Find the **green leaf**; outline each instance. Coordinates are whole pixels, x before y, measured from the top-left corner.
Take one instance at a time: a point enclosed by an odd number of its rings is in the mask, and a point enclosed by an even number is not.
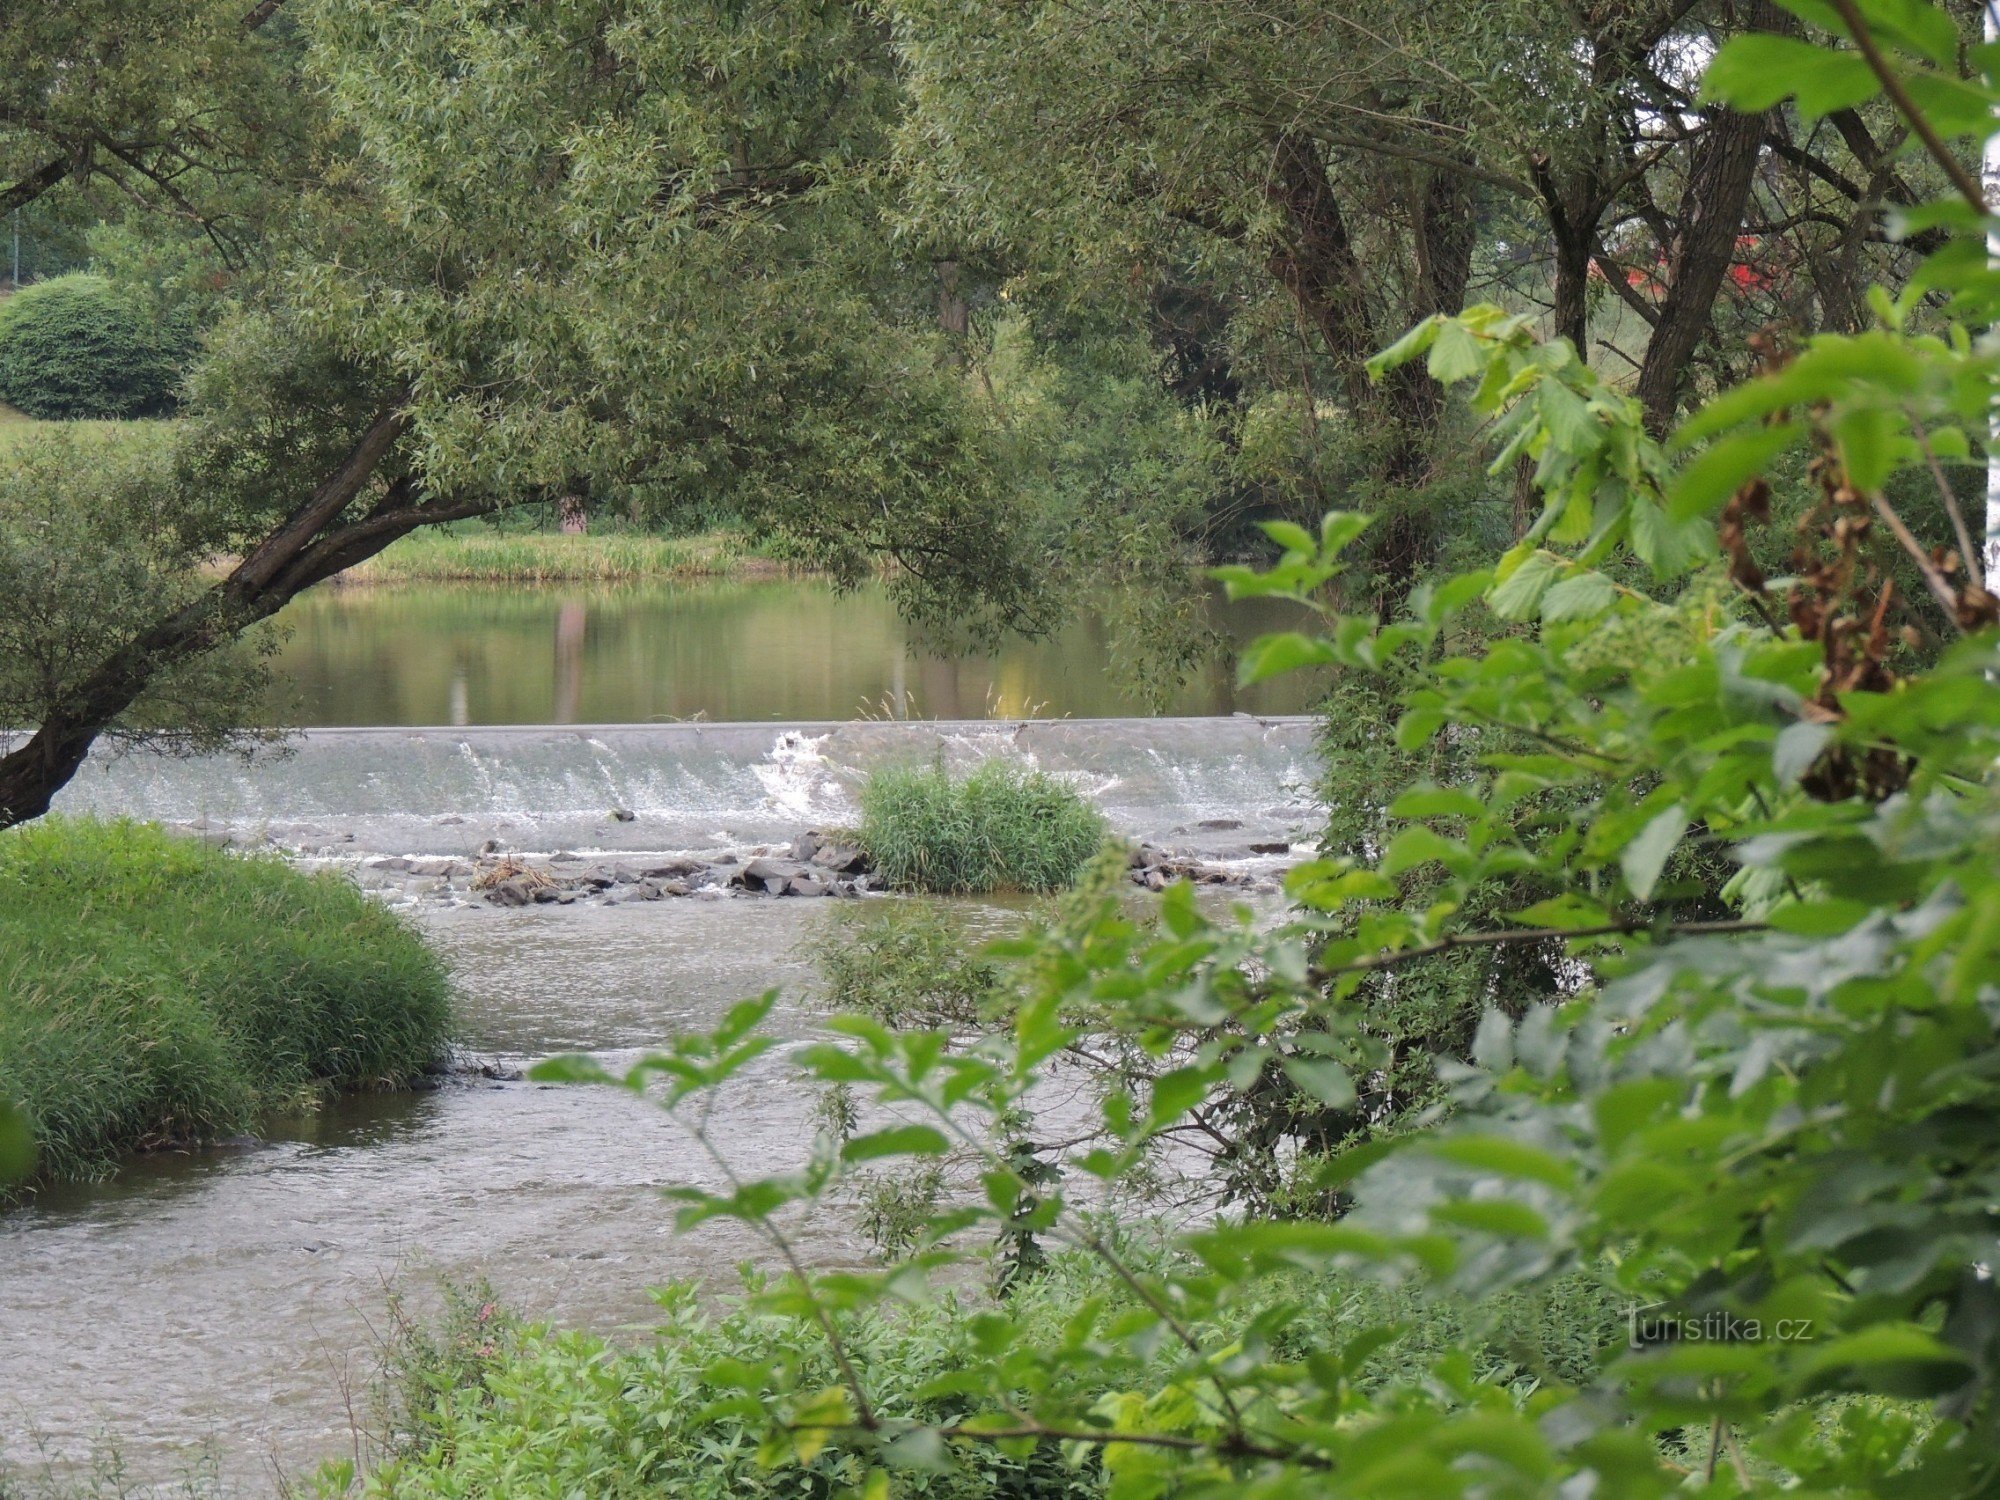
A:
[[[584,1055],[570,1054],[548,1059],[534,1065],[528,1070],[527,1076],[531,1081],[557,1083],[613,1083],[621,1081],[606,1069],[595,1059]]]
[[[1671,488],[1670,515],[1679,521],[1709,514],[1721,507],[1746,481],[1763,474],[1779,455],[1799,441],[1804,431],[1800,423],[1788,422],[1728,436],[1713,444],[1681,472]]]
[[[1440,316],[1433,316],[1417,324],[1393,343],[1368,361],[1367,369],[1371,379],[1380,380],[1383,375],[1410,362],[1428,351],[1437,339],[1445,320]]]
[[[1620,854],[1620,866],[1626,885],[1639,900],[1649,899],[1672,852],[1686,832],[1688,820],[1684,807],[1678,801],[1655,815]]]
[[[1347,1069],[1333,1059],[1288,1055],[1282,1061],[1283,1070],[1290,1081],[1302,1091],[1333,1110],[1346,1109],[1354,1103],[1357,1094]]]
[[[1539,1148],[1500,1136],[1465,1135],[1440,1138],[1423,1143],[1422,1149],[1428,1154],[1460,1166],[1504,1176],[1533,1179],[1567,1190],[1575,1181],[1575,1170],[1571,1164]]]
[[[1261,522],[1260,527],[1270,539],[1286,550],[1311,556],[1318,550],[1316,540],[1311,533],[1295,523],[1281,520]]]
[[[1896,440],[1901,428],[1901,419],[1879,406],[1866,404],[1848,412],[1833,425],[1850,484],[1867,495],[1879,491],[1895,468],[1897,460]]]
[[[1238,672],[1239,684],[1246,686],[1294,671],[1330,665],[1337,660],[1332,644],[1294,631],[1258,637],[1241,654]]]
[[[1530,553],[1496,583],[1488,595],[1489,608],[1503,620],[1526,620],[1534,617],[1545,595],[1567,566],[1562,560],[1544,552],[1536,551]]]
[[[1540,383],[1536,395],[1537,411],[1552,440],[1561,451],[1575,456],[1595,452],[1605,441],[1605,428],[1592,414],[1587,402],[1559,378],[1550,375]]]
[[[1800,114],[1808,124],[1835,111],[1863,103],[1881,91],[1881,84],[1859,52],[1843,51],[1800,39],[1763,33],[1752,33],[1732,38],[1715,56],[1703,78],[1702,97],[1707,101],[1725,103],[1745,114],[1761,113],[1785,98],[1796,95]]]
[[[1486,356],[1480,341],[1457,320],[1446,320],[1440,325],[1438,334],[1430,349],[1427,367],[1430,374],[1441,383],[1450,384],[1476,376],[1485,368]]]
[[[851,1164],[865,1162],[891,1156],[939,1156],[949,1151],[949,1141],[940,1131],[927,1125],[911,1124],[886,1129],[850,1139],[841,1149],[841,1159]]]
[[[1418,787],[1402,793],[1390,807],[1391,816],[1403,819],[1423,819],[1437,817],[1477,819],[1486,813],[1486,805],[1478,798],[1458,788]]]
[[[1825,724],[1802,720],[1789,725],[1779,734],[1773,748],[1773,772],[1784,785],[1796,785],[1818,759],[1833,735],[1832,726]]]
[[[1617,600],[1617,590],[1611,579],[1593,569],[1561,580],[1548,589],[1541,602],[1541,615],[1545,621],[1553,623],[1596,618],[1611,609]]]

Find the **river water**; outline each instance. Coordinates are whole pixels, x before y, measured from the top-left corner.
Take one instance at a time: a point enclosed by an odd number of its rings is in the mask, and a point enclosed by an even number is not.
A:
[[[843,594],[819,579],[780,579],[607,587],[367,586],[317,590],[294,602],[278,620],[289,633],[275,661],[278,681],[270,712],[280,722],[308,725],[447,725],[896,718],[960,719],[1301,712],[1311,704],[1313,685],[1303,676],[1236,690],[1230,661],[1219,655],[1159,701],[1140,693],[1101,613],[1089,608],[1045,640],[1010,639],[992,653],[939,654],[919,648],[879,583]],[[1267,600],[1230,606],[1211,599],[1210,623],[1224,639],[1239,641],[1292,623],[1292,610]]]
[[[1199,856],[1271,869],[1282,857],[1245,860],[1244,846],[1308,841],[1318,819],[1309,721],[1234,717],[996,722],[1000,711],[1053,692],[1075,707],[1107,704],[1108,662],[1076,652],[913,664],[894,632],[794,611],[788,631],[724,630],[683,654],[664,619],[677,609],[758,612],[764,604],[585,595],[582,648],[566,667],[562,598],[476,602],[469,590],[360,591],[316,601],[279,662],[316,712],[366,726],[311,731],[276,761],[103,759],[86,768],[59,807],[158,818],[336,865],[416,852],[470,855],[490,839],[517,850],[713,850],[782,841],[804,827],[851,820],[858,781],[884,761],[1017,758],[1064,776],[1099,803],[1118,830]],[[761,1246],[725,1225],[677,1238],[655,1189],[671,1182],[716,1183],[715,1169],[672,1121],[622,1091],[478,1080],[423,1094],[339,1100],[311,1119],[275,1121],[254,1146],[137,1160],[106,1185],[57,1189],[0,1218],[0,1475],[64,1471],[116,1452],[134,1477],[155,1482],[211,1465],[229,1493],[270,1494],[276,1478],[349,1453],[368,1409],[392,1287],[433,1306],[439,1281],[487,1278],[503,1301],[530,1315],[613,1332],[647,1324],[647,1286],[686,1276],[725,1286]],[[454,967],[464,1047],[510,1067],[578,1049],[621,1063],[774,984],[787,993],[774,1023],[790,1037],[813,1032],[811,950],[841,902],[738,897],[585,908],[407,907]],[[773,1053],[735,1087],[716,1117],[728,1153],[758,1172],[794,1162],[811,1135],[812,1096]],[[773,718],[845,715],[902,671],[908,712],[955,711],[957,723],[772,723]],[[838,1215],[800,1231],[805,1256],[818,1265],[856,1264],[865,1249]],[[766,723],[633,723],[696,714]],[[551,727],[571,710],[627,722]],[[480,626],[465,611],[491,608],[504,618]],[[452,728],[513,716],[516,728]],[[1235,708],[1225,689],[1201,708]]]

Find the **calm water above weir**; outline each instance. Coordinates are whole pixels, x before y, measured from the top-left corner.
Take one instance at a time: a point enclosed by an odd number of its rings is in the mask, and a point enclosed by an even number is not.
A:
[[[271,711],[279,721],[304,725],[446,725],[907,718],[952,719],[1299,712],[1311,704],[1312,685],[1299,677],[1237,691],[1230,660],[1213,660],[1163,703],[1148,703],[1120,679],[1104,619],[1088,611],[1046,640],[1008,640],[994,655],[941,656],[911,649],[911,632],[878,584],[843,595],[821,579],[610,586],[439,585],[318,589],[279,617],[291,633],[276,659],[279,693]],[[1213,623],[1239,641],[1290,623],[1284,606],[1215,603]]]

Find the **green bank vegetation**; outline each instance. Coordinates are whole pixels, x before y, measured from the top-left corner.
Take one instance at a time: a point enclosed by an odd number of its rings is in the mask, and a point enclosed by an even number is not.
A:
[[[517,1320],[482,1291],[456,1294],[441,1323],[402,1329],[391,1358],[388,1460],[358,1488],[368,1497],[458,1497],[523,1493],[717,1500],[749,1494],[782,1500],[865,1494],[870,1466],[849,1448],[831,1443],[775,1467],[760,1417],[764,1402],[783,1399],[792,1379],[824,1388],[840,1380],[838,1365],[824,1337],[769,1308],[779,1287],[759,1279],[748,1297],[717,1308],[712,1296],[689,1284],[656,1292],[663,1314],[655,1338],[637,1348]],[[1469,1373],[1504,1390],[1578,1378],[1625,1325],[1615,1294],[1587,1277],[1568,1277],[1547,1296],[1510,1298],[1488,1318],[1358,1278],[1297,1276],[1271,1284],[1265,1308],[1244,1307],[1216,1333],[1224,1338],[1253,1329],[1260,1313],[1285,1309],[1286,1327],[1274,1333],[1277,1352],[1302,1355],[1352,1321],[1400,1325],[1399,1337],[1355,1361],[1356,1390],[1386,1390],[1421,1376],[1431,1361],[1448,1353],[1463,1357]],[[861,1315],[846,1326],[845,1354],[875,1378],[878,1409],[888,1418],[948,1426],[978,1410],[958,1377],[985,1368],[999,1328],[1038,1346],[1057,1347],[1143,1310],[1139,1297],[1088,1256],[1064,1252],[1001,1304],[979,1291],[946,1292],[934,1304]],[[941,1500],[1091,1500],[1105,1493],[1100,1479],[1049,1444],[996,1449],[972,1466],[934,1463],[913,1444],[898,1492]],[[1056,1397],[1086,1406],[1109,1393],[1102,1369],[1072,1374],[1055,1364],[1017,1370],[1014,1396],[1024,1403]],[[1132,1382],[1167,1377],[1174,1355],[1130,1356],[1120,1372]],[[1121,1240],[1140,1276],[1159,1275],[1158,1251]],[[339,1494],[354,1475],[340,1464],[325,1475],[326,1490]],[[771,1384],[762,1373],[775,1364],[790,1378]]]
[[[996,758],[961,776],[941,767],[887,767],[871,773],[859,796],[863,819],[858,833],[879,874],[897,889],[949,895],[1057,891],[1070,884],[1104,842],[1109,829],[1102,815],[1071,786],[1048,774]]]
[[[779,573],[785,565],[758,550],[752,539],[738,531],[715,531],[683,536],[659,536],[633,531],[601,531],[585,534],[505,532],[476,528],[415,533],[342,575],[345,582],[380,584],[471,581],[503,583],[614,582],[684,578],[727,577]]]
[[[98,1175],[134,1149],[201,1142],[252,1130],[267,1111],[308,1109],[328,1090],[404,1083],[446,1051],[450,1024],[448,983],[442,964],[405,923],[336,875],[305,876],[275,857],[241,857],[142,823],[50,819],[0,836],[0,1093],[21,1108],[35,1137],[40,1175],[55,1179]]]

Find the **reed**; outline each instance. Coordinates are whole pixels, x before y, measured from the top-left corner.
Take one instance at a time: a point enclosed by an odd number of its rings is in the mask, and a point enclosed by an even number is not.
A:
[[[860,795],[863,818],[860,835],[878,872],[897,888],[943,894],[1055,891],[1069,886],[1103,843],[1108,831],[1103,816],[1069,785],[1046,773],[994,759],[961,779],[942,767],[892,767],[873,773]]]

